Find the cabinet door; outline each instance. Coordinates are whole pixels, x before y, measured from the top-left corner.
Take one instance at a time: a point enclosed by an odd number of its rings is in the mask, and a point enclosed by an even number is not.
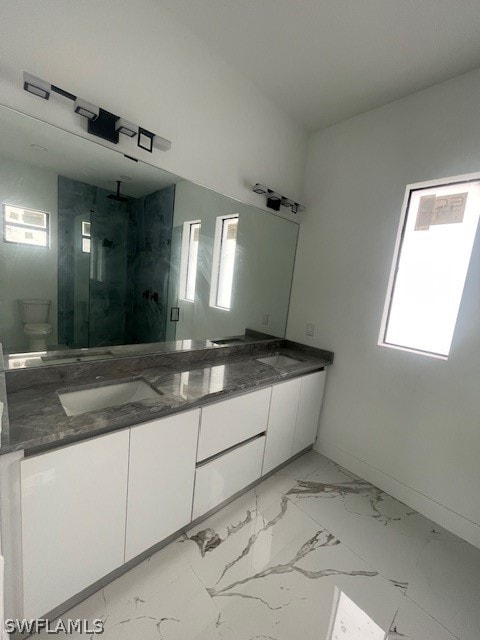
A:
[[[196,472],[194,505],[192,519],[196,519],[256,480],[260,477],[266,437],[262,436],[236,448],[198,467]]]
[[[95,438],[23,460],[21,466],[22,527],[24,616],[28,618],[40,617],[124,563],[124,554],[129,434],[127,429],[123,431]]]
[[[190,522],[191,516],[200,410],[197,409],[150,422],[131,429],[125,560],[127,561],[159,542]]]
[[[262,474],[267,473],[292,456],[296,419],[300,393],[301,377],[272,386],[272,392],[264,460]]]
[[[248,393],[204,407],[202,413],[197,460],[202,461],[214,455],[265,431],[267,427],[271,387]]]
[[[320,410],[322,405],[326,371],[321,371],[316,373],[307,375],[301,378],[301,382],[300,395],[298,407],[294,441],[292,456],[314,443],[317,433]]]

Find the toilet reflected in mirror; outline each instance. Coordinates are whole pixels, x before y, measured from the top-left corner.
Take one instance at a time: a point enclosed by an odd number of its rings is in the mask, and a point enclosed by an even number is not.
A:
[[[287,212],[267,212],[190,182],[146,162],[133,161],[131,157],[0,105],[0,341],[4,354],[101,348],[125,345],[147,345],[175,341],[216,339],[244,335],[246,329],[283,338],[285,334],[299,223]],[[47,358],[42,364],[55,362]]]
[[[43,299],[22,299],[18,301],[20,310],[20,314],[21,320],[24,326],[23,330],[28,340],[29,348],[30,351],[47,351],[47,339],[52,333],[53,329],[52,325],[48,323],[50,310],[51,301]]]

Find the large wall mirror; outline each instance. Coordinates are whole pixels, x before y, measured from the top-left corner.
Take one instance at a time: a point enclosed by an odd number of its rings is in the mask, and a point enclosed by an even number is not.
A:
[[[5,353],[45,353],[42,363],[48,363],[48,352],[84,348],[99,350],[118,345],[130,345],[189,339],[211,339],[244,334],[246,327],[283,338],[285,332],[298,229],[295,223],[201,187],[141,161],[136,162],[121,153],[4,107],[0,107],[0,204],[1,208],[0,271],[0,342]]]

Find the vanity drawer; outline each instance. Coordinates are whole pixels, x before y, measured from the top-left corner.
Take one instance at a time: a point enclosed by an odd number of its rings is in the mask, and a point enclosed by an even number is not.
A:
[[[265,442],[265,436],[261,436],[197,468],[196,473],[192,520],[196,519],[256,480],[260,477],[261,473]]]
[[[202,412],[197,457],[197,461],[201,461],[244,441],[266,430],[268,422],[268,417],[271,393],[271,386],[264,389],[219,402],[203,408]]]

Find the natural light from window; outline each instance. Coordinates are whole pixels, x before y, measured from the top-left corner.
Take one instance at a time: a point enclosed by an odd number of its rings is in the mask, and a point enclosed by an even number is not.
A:
[[[4,231],[4,241],[9,243],[22,244],[47,248],[49,244],[48,230],[49,218],[49,214],[41,211],[33,210],[11,205],[3,203]]]
[[[480,179],[465,180],[451,179],[441,184],[423,186],[412,185],[407,189],[406,207],[402,217],[384,314],[379,344],[418,352],[437,357],[446,358],[449,354],[479,219],[480,209]]]
[[[370,616],[342,591],[336,587],[334,601],[334,611],[331,620],[331,624],[327,640],[385,640],[386,633],[382,628],[378,626]]]
[[[91,253],[91,222],[87,221],[82,221],[82,252],[87,253]]]
[[[185,222],[183,226],[182,245],[180,272],[180,299],[190,302],[195,302],[195,294],[199,247],[201,224],[199,220]]]
[[[221,216],[217,217],[214,245],[210,302],[210,306],[228,310],[231,308],[231,303],[237,242],[237,235],[239,215]]]

